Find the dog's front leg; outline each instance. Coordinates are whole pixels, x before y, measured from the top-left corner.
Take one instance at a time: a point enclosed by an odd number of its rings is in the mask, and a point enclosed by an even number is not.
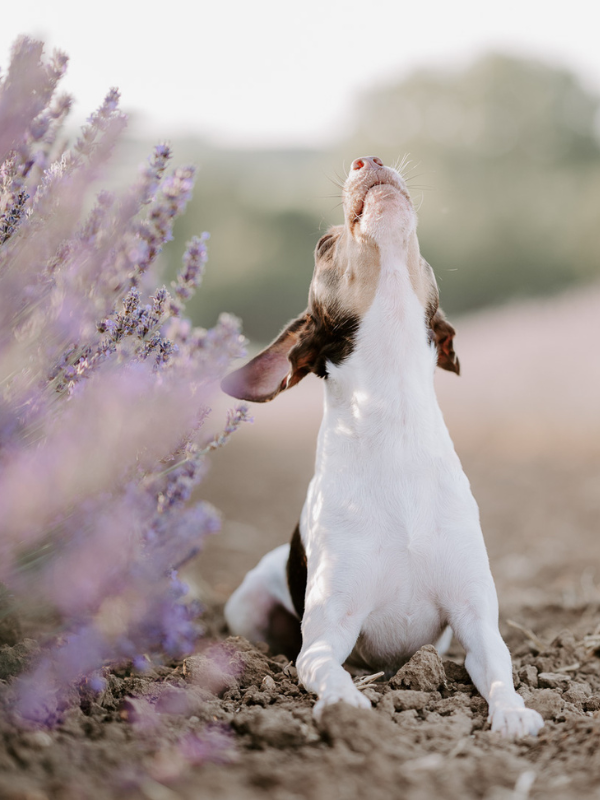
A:
[[[306,600],[306,607],[302,622],[303,645],[297,660],[297,669],[299,679],[306,689],[317,694],[319,699],[313,710],[314,716],[319,717],[323,709],[327,705],[342,701],[357,707],[369,708],[372,703],[355,687],[351,677],[342,665],[353,649],[367,614],[349,610],[340,598],[328,597],[321,601],[315,598],[311,603],[310,592]]]
[[[458,639],[466,651],[465,666],[478,690],[488,703],[489,709],[488,719],[493,731],[497,731],[507,738],[515,738],[528,735],[536,735],[544,723],[540,714],[534,710],[525,708],[523,698],[514,691],[512,676],[512,666],[509,651],[499,632],[494,614],[481,613],[481,609],[463,609],[460,614],[451,615],[451,625]]]

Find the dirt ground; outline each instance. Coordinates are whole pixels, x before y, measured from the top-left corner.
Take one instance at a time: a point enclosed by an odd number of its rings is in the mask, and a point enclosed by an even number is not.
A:
[[[586,292],[541,304],[523,305],[462,321],[456,343],[463,367],[463,377],[439,375],[439,398],[481,511],[483,527],[500,600],[500,625],[513,657],[515,684],[527,703],[547,720],[538,737],[510,743],[488,730],[486,706],[462,666],[463,654],[455,643],[444,660],[425,647],[391,681],[376,681],[363,688],[374,710],[357,710],[342,704],[326,709],[319,724],[311,716],[314,698],[298,685],[294,665],[283,655],[226,636],[221,604],[266,551],[288,539],[298,518],[312,469],[321,398],[319,381],[309,379],[269,406],[256,408],[256,420],[216,456],[201,493],[224,512],[224,532],[212,538],[186,577],[206,604],[206,638],[197,654],[182,663],[161,665],[142,675],[126,669],[108,674],[107,688],[97,695],[83,687],[69,711],[56,710],[56,726],[46,731],[17,729],[8,710],[12,676],[35,650],[34,642],[9,643],[0,649],[1,699],[6,711],[0,723],[0,800],[64,800],[124,798],[159,800],[301,800],[475,798],[498,800],[600,798],[600,429],[600,370],[590,362],[591,324],[600,307],[600,292]],[[225,401],[215,404],[217,418]]]

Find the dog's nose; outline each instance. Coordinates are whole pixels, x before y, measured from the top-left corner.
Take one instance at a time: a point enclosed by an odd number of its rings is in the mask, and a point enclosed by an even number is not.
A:
[[[377,157],[362,157],[354,160],[351,166],[351,170],[359,170],[364,168],[369,169],[376,169],[384,166],[382,160]]]

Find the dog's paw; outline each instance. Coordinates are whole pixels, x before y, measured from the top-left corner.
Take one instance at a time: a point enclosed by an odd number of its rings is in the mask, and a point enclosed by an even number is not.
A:
[[[313,708],[313,715],[316,720],[319,720],[325,707],[341,701],[358,708],[371,708],[372,704],[363,694],[352,685],[329,690],[323,694]]]
[[[504,738],[515,739],[530,735],[535,736],[544,725],[543,718],[537,711],[523,707],[514,706],[502,704],[495,707],[490,713],[488,720],[491,724],[492,731],[499,732]]]

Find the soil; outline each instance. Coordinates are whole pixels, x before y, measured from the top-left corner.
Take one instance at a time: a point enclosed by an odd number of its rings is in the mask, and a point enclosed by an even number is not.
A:
[[[488,729],[486,704],[472,685],[458,652],[442,660],[431,646],[422,649],[389,681],[375,681],[363,689],[374,710],[355,709],[343,703],[327,708],[317,723],[311,714],[315,698],[298,685],[296,671],[288,659],[236,637],[227,638],[178,664],[155,668],[143,675],[124,670],[109,673],[107,688],[98,695],[82,686],[77,703],[62,713],[59,708],[56,727],[42,730],[18,728],[5,708],[0,755],[0,797],[10,800],[145,798],[152,800],[238,798],[311,799],[423,798],[589,798],[600,784],[600,658],[593,652],[599,637],[583,639],[599,609],[548,607],[526,616],[525,622],[537,630],[535,636],[510,627],[504,631],[513,652],[515,684],[528,705],[538,710],[547,722],[538,737],[510,743]],[[7,678],[31,652],[30,642],[1,648],[0,667]],[[217,611],[209,619],[214,634],[224,627]],[[555,619],[570,626],[551,639]],[[6,703],[11,691],[5,687],[2,697]]]
[[[475,322],[461,327],[460,357],[466,375],[486,374],[486,385],[440,384],[440,394],[450,428],[481,509],[483,527],[500,600],[500,628],[513,656],[515,686],[528,705],[542,713],[546,724],[538,736],[510,743],[488,729],[486,704],[471,684],[456,642],[442,661],[431,648],[422,648],[392,680],[367,683],[362,690],[374,705],[371,711],[340,704],[327,708],[317,723],[311,713],[316,698],[299,687],[294,666],[285,655],[229,636],[222,617],[222,603],[264,552],[288,539],[296,523],[312,468],[321,400],[318,382],[309,379],[256,414],[257,421],[217,454],[201,493],[224,511],[224,531],[212,539],[186,576],[206,606],[206,636],[197,652],[183,662],[151,667],[143,674],[126,667],[106,673],[107,687],[98,694],[85,685],[72,695],[70,708],[55,708],[55,726],[44,730],[18,727],[10,711],[11,680],[36,652],[36,644],[4,618],[0,651],[0,800],[205,800],[378,800],[399,799],[570,800],[600,796],[600,593],[596,581],[600,559],[600,464],[597,429],[589,428],[600,404],[600,381],[586,384],[591,364],[586,350],[578,373],[574,359],[546,375],[538,395],[532,369],[522,368],[518,382],[504,371],[500,377],[519,389],[514,404],[503,388],[491,384],[485,325]],[[517,364],[526,334],[517,334],[513,353],[507,353],[506,321],[491,330],[502,342],[505,361]],[[522,437],[525,396],[532,414],[544,407],[535,437]],[[551,316],[563,343],[570,327],[557,312]],[[595,414],[574,413],[571,395]],[[574,305],[573,317],[583,318]]]

